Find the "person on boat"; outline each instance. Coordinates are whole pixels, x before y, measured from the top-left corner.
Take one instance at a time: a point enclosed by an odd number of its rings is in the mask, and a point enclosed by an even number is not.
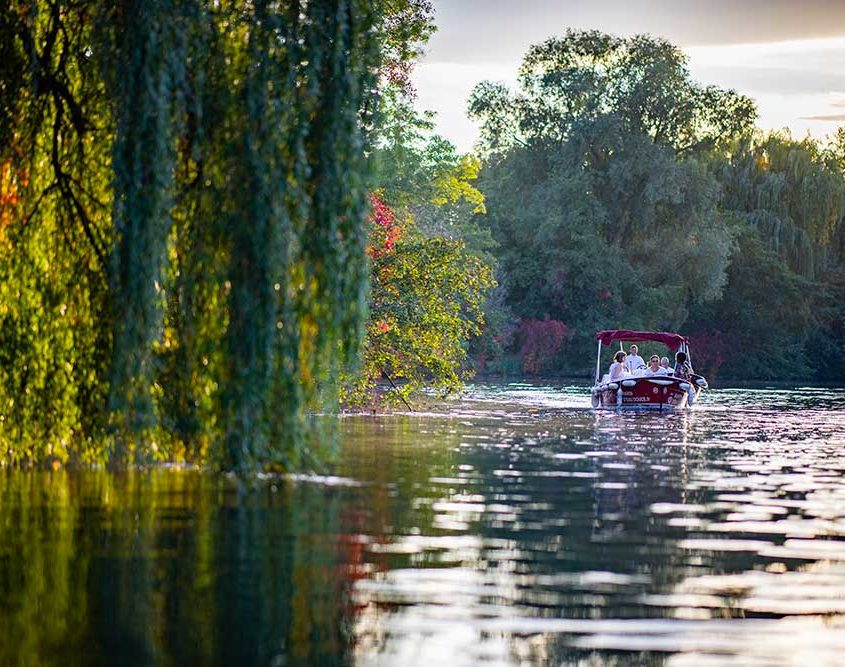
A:
[[[680,351],[675,355],[676,362],[673,374],[674,376],[688,381],[693,373],[693,370],[689,362],[685,353]]]
[[[671,374],[672,370],[669,365],[669,358],[665,356],[660,359],[660,366],[664,371],[664,373],[668,375]]]
[[[638,355],[638,345],[632,344],[630,348],[630,352],[625,361],[625,365],[628,371],[632,373],[640,369],[645,368],[646,364],[642,357]]]
[[[609,374],[609,379],[612,381],[621,379],[629,374],[625,364],[626,356],[625,351],[619,350],[614,356],[614,362],[610,365]]]
[[[660,366],[660,358],[656,355],[652,355],[649,360],[648,366],[645,372],[645,376],[657,376],[666,374],[666,370]]]

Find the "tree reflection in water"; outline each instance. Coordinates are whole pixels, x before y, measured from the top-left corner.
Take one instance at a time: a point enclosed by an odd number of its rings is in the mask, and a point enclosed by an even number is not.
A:
[[[305,485],[267,484],[243,497],[227,480],[187,470],[160,470],[117,476],[101,472],[0,473],[0,624],[4,629],[0,644],[0,664],[54,664],[66,661],[88,664],[251,664],[342,663],[350,639],[347,630],[350,607],[345,594],[346,574],[351,570],[338,559],[346,553],[339,546],[339,496]]]

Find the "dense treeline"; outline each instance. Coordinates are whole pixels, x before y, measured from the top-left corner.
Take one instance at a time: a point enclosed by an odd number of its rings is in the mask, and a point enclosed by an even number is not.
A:
[[[753,378],[837,378],[845,371],[839,350],[843,344],[845,232],[844,131],[840,131],[828,146],[780,133],[763,136],[754,127],[756,112],[752,101],[732,91],[700,86],[690,79],[683,52],[664,40],[647,36],[620,39],[599,33],[571,31],[531,48],[522,63],[517,92],[487,81],[476,86],[469,104],[470,115],[480,121],[484,167],[478,187],[486,197],[487,221],[497,244],[494,251],[505,296],[488,311],[510,310],[493,337],[500,343],[498,350],[478,348],[486,368],[540,373],[585,372],[591,366],[595,330],[606,328],[637,328],[681,331],[691,336],[697,365],[713,375]]]

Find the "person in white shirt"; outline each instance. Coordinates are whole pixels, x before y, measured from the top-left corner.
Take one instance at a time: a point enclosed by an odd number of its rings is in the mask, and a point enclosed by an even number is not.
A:
[[[609,380],[618,380],[628,375],[628,372],[625,363],[625,352],[621,350],[614,355],[614,360],[609,369]]]
[[[625,365],[628,371],[632,373],[645,367],[646,365],[642,357],[638,355],[638,345],[632,344],[630,348],[630,352],[625,360]]]
[[[671,375],[672,371],[669,365],[669,361],[668,357],[663,356],[660,360],[660,366],[664,371],[666,375]]]
[[[645,374],[647,376],[651,376],[666,375],[667,371],[660,364],[660,358],[656,355],[651,355]]]

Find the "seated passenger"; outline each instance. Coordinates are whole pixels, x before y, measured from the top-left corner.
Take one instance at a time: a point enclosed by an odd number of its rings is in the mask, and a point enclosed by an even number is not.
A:
[[[626,356],[624,351],[620,350],[614,356],[614,361],[611,365],[609,371],[609,377],[611,381],[618,380],[628,375],[628,372],[625,365],[625,358]]]
[[[642,357],[638,355],[638,345],[632,344],[630,348],[630,352],[625,361],[625,366],[630,373],[633,373],[638,370],[644,369],[646,365]]]
[[[668,357],[663,356],[660,360],[660,366],[664,371],[665,374],[669,375],[673,372],[669,365],[669,361]]]
[[[666,374],[666,370],[660,366],[660,358],[656,355],[652,355],[649,360],[648,366],[645,372],[645,376],[657,376]]]
[[[678,352],[675,357],[676,362],[673,373],[674,376],[688,381],[693,373],[691,365],[687,360],[686,354],[683,352]]]

